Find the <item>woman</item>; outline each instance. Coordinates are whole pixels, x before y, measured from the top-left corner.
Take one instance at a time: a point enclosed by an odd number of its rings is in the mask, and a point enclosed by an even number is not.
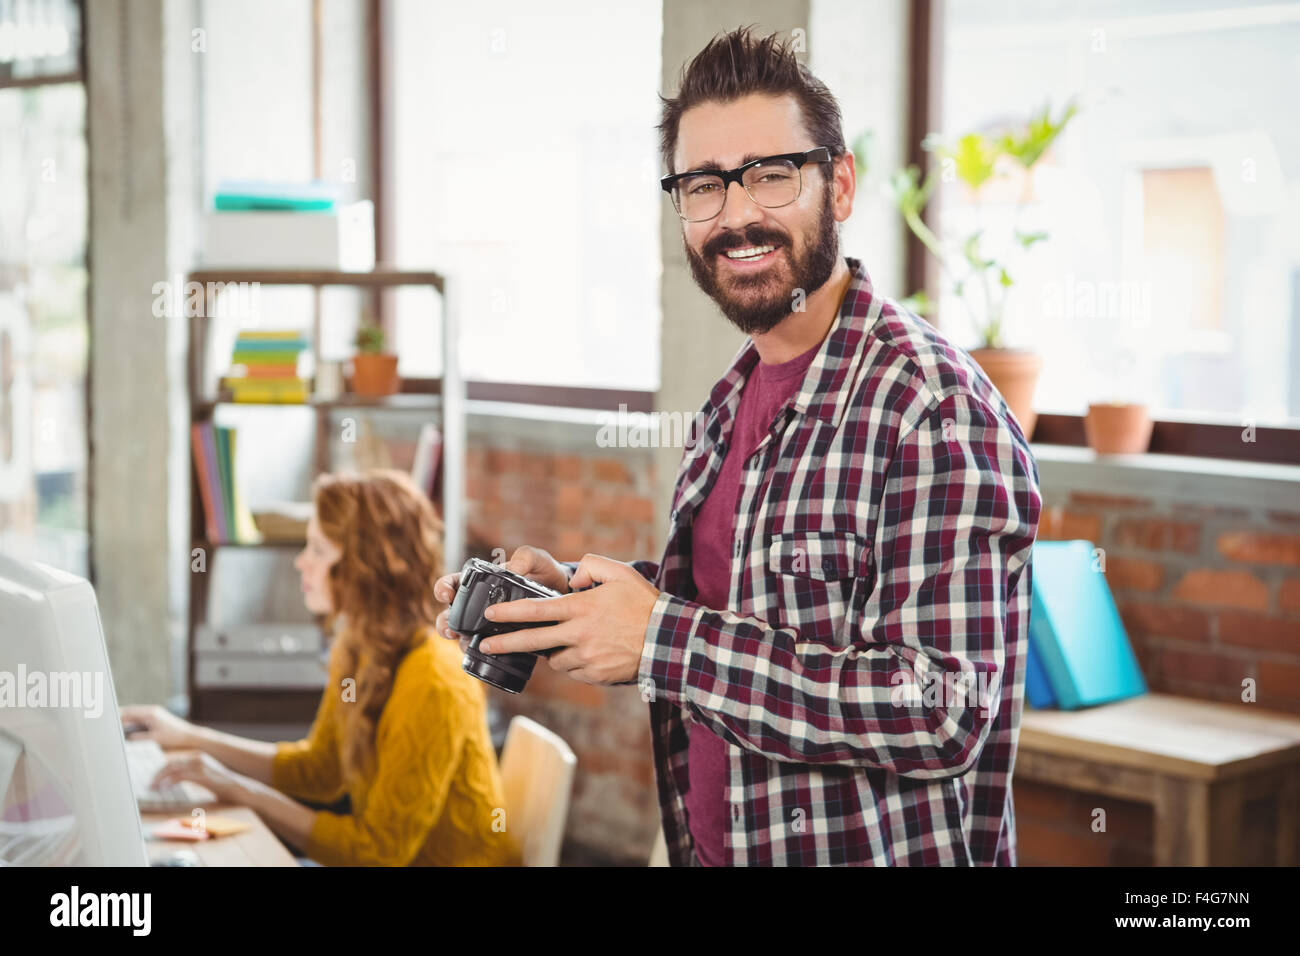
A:
[[[519,862],[517,849],[505,830],[502,787],[487,728],[483,685],[462,671],[456,644],[440,639],[432,628],[441,607],[433,596],[433,583],[442,572],[442,525],[428,500],[399,472],[375,471],[354,479],[323,475],[314,486],[315,512],[308,525],[306,546],[295,560],[307,609],[324,616],[335,636],[330,658],[329,679],[308,738],[274,745],[194,726],[158,707],[123,707],[124,723],[137,723],[164,748],[199,751],[171,759],[154,781],[157,787],[188,779],[211,789],[221,801],[252,807],[281,838],[326,865],[510,865]],[[333,804],[347,794],[351,813],[312,810],[295,799]]]

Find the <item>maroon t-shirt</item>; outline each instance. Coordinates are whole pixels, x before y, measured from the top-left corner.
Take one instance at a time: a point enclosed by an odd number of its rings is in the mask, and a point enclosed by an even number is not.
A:
[[[821,342],[788,362],[771,365],[758,362],[746,382],[720,472],[692,525],[692,569],[697,603],[712,609],[730,609],[730,568],[734,543],[735,514],[744,464],[764,436],[778,410],[797,393],[808,368],[820,348]],[[724,835],[730,824],[725,790],[728,776],[726,741],[701,724],[691,722],[688,758],[689,790],[684,800],[699,862],[707,866],[723,866],[726,862]]]

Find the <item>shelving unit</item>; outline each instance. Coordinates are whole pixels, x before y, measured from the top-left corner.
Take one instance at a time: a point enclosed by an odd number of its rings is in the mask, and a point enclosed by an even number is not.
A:
[[[403,381],[403,393],[380,399],[346,395],[327,401],[310,400],[303,405],[264,405],[268,408],[307,407],[316,412],[312,476],[329,469],[330,412],[339,409],[374,409],[404,411],[428,411],[442,433],[440,506],[445,527],[444,552],[448,569],[461,565],[465,544],[464,496],[465,444],[465,383],[459,366],[457,312],[446,278],[432,271],[404,271],[382,268],[366,273],[300,270],[208,269],[191,272],[186,281],[204,285],[205,315],[191,318],[187,363],[190,424],[210,420],[218,407],[227,404],[204,394],[208,316],[215,312],[207,294],[210,284],[258,283],[273,286],[350,287],[376,292],[402,286],[423,286],[435,288],[442,300],[441,342],[443,357],[442,379],[415,379]],[[187,642],[187,690],[189,697],[189,715],[192,720],[277,723],[310,721],[320,699],[320,689],[260,687],[254,688],[198,688],[195,681],[196,633],[208,619],[210,575],[223,550],[273,549],[282,551],[297,550],[302,545],[274,542],[259,544],[218,544],[207,540],[197,474],[191,454],[191,547],[205,549],[208,573],[190,573],[190,601]],[[319,363],[319,326],[313,329],[312,346]],[[238,403],[239,409],[258,408],[255,403]]]

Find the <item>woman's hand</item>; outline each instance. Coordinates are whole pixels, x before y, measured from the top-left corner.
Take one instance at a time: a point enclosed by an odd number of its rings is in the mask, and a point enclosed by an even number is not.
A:
[[[529,546],[520,546],[503,567],[562,594],[570,591],[566,569],[545,550]],[[450,607],[459,586],[460,573],[444,575],[435,583],[434,592],[436,600]],[[447,622],[447,611],[442,611],[434,625],[439,634],[449,639],[459,640],[462,652],[468,648],[470,639],[450,629]]]
[[[156,705],[129,705],[120,708],[120,714],[123,725],[135,724],[142,727],[131,734],[131,739],[151,739],[157,742],[162,749],[181,749],[195,746],[194,735],[194,725],[172,714],[164,708]]]
[[[151,785],[152,789],[161,789],[188,780],[206,787],[222,802],[239,802],[240,797],[248,792],[251,781],[227,768],[216,759],[205,753],[191,753],[170,758],[155,777]]]

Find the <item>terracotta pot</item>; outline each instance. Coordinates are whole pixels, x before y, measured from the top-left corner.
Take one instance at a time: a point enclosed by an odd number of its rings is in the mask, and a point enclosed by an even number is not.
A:
[[[352,389],[356,395],[372,397],[381,397],[399,392],[400,379],[397,373],[398,356],[389,354],[358,354],[352,358],[353,374]]]
[[[1032,438],[1037,416],[1033,408],[1033,397],[1043,361],[1040,356],[1027,350],[999,348],[981,348],[970,351],[970,355],[984,371],[995,387],[1001,393],[1027,439]]]
[[[1154,426],[1145,404],[1104,403],[1100,404],[1090,404],[1084,420],[1085,434],[1089,445],[1099,454],[1140,454],[1148,449]]]

